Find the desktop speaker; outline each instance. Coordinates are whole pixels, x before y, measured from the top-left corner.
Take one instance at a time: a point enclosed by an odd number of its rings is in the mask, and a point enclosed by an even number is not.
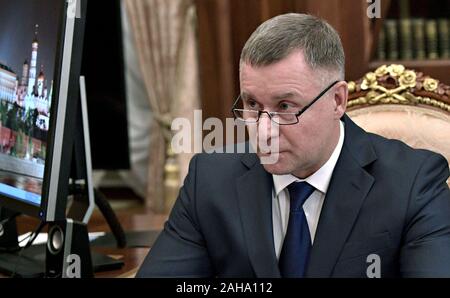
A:
[[[49,222],[48,238],[46,248],[46,277],[53,278],[84,278],[93,277],[93,268],[89,244],[87,228],[85,224],[67,218],[66,220],[53,222]]]
[[[14,249],[18,248],[18,236],[15,218],[16,214],[8,209],[0,207],[0,249]]]

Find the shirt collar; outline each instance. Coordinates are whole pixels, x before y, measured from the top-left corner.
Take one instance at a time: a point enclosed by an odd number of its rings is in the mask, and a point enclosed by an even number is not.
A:
[[[305,181],[318,190],[324,194],[326,194],[332,175],[333,171],[338,159],[343,146],[345,130],[344,127],[344,123],[340,120],[340,134],[338,142],[332,154],[326,163],[318,170],[314,173],[308,177],[304,179],[300,179],[291,174],[281,175],[274,175],[273,173],[274,188],[277,198],[281,191],[293,182],[298,182]]]

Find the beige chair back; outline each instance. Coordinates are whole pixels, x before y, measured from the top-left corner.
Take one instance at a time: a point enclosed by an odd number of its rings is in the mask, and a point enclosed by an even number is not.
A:
[[[372,132],[388,138],[401,140],[412,147],[432,150],[441,154],[450,162],[450,87],[422,73],[407,69],[402,65],[384,65],[372,72],[367,73],[361,80],[349,82],[349,95],[347,113],[352,120],[368,132]],[[447,182],[450,187],[450,178]]]

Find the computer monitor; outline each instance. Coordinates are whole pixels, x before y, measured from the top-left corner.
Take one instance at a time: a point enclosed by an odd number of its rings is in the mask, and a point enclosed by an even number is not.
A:
[[[84,200],[74,199],[72,205],[77,207],[67,210],[67,199],[69,192],[69,179],[82,178],[89,166],[86,162],[88,155],[80,156],[80,149],[86,153],[85,142],[79,128],[87,127],[81,119],[83,105],[79,104],[84,92],[80,91],[80,75],[86,7],[86,0],[41,0],[37,1],[21,0],[0,0],[0,142],[0,207],[16,213],[23,213],[37,218],[43,223],[49,223],[54,226],[58,223],[69,221],[72,229],[72,218],[86,224],[93,207],[91,198],[90,204],[83,204]],[[0,268],[5,269],[12,256],[2,254]],[[77,164],[73,158],[82,156],[82,161]],[[4,233],[0,230],[0,242]]]
[[[26,0],[0,0],[0,119],[0,206],[36,217],[44,221],[52,221],[65,218],[66,201],[72,149],[73,143],[74,111],[79,94],[79,79],[82,49],[84,20],[81,15],[81,11],[71,5],[75,1],[53,0],[30,1]],[[79,9],[82,3],[78,0],[77,4]]]

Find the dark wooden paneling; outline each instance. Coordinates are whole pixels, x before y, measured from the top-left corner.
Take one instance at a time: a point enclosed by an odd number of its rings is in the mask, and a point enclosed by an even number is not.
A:
[[[239,64],[241,51],[245,43],[253,32],[263,21],[262,17],[263,13],[263,6],[262,8],[263,1],[259,0],[249,0],[245,1],[239,0],[230,0],[233,13],[232,16],[232,35],[233,55],[234,59],[233,63],[234,67],[233,78],[236,87],[234,91],[235,93],[235,97],[239,94],[240,90],[239,85]],[[230,107],[232,103],[230,100]]]
[[[363,1],[341,0],[340,7],[340,24],[338,27],[338,31],[340,35],[346,56],[346,61],[345,65],[346,69],[346,79],[350,80],[358,78],[365,74],[368,70],[368,65],[370,58],[370,39],[371,34],[370,29],[370,20],[367,16],[367,2]]]
[[[200,70],[200,91],[203,113],[203,117],[218,117],[222,119],[225,117],[224,105],[227,101],[227,97],[233,97],[234,90],[233,73],[233,58],[231,40],[231,30],[229,1],[225,0],[219,0],[215,1],[209,0],[196,0],[198,23],[198,35]]]

